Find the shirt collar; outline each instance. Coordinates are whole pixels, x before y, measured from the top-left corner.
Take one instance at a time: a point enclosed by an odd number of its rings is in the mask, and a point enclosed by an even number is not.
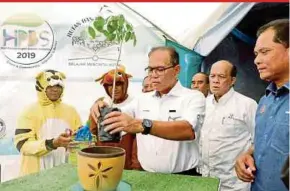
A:
[[[166,94],[169,96],[178,96],[182,95],[180,93],[180,91],[183,87],[179,81],[177,81],[173,88]],[[160,96],[159,92],[155,91],[156,92],[152,95],[155,97],[160,97]]]
[[[287,90],[289,93],[289,82],[290,81],[286,82],[283,86],[278,89],[277,88],[276,84],[273,82],[272,82],[267,86],[266,91],[266,96],[268,96],[270,92],[271,93],[275,95],[278,93],[283,92],[283,90]]]
[[[212,94],[212,103],[215,104],[224,104],[231,98],[234,93],[235,92],[233,87],[231,88],[230,89],[230,90],[219,99],[218,102],[215,100],[214,94]]]

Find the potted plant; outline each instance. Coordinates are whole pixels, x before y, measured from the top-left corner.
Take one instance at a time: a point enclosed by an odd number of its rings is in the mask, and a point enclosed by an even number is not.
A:
[[[117,147],[87,147],[78,152],[78,158],[77,162],[78,166],[78,173],[81,185],[86,190],[93,191],[112,191],[116,189],[121,179],[125,161],[125,150]],[[117,15],[111,15],[107,17],[99,16],[96,18],[92,25],[88,27],[88,33],[92,39],[94,39],[101,34],[106,37],[106,41],[115,42],[119,43],[119,52],[117,61],[115,67],[112,95],[112,100],[109,107],[104,108],[101,112],[101,118],[108,113],[117,109],[118,108],[113,108],[113,103],[115,94],[116,76],[122,51],[122,45],[127,42],[132,41],[134,46],[135,46],[137,42],[135,33],[132,24],[128,22],[122,14]],[[111,138],[109,133],[99,130],[99,137],[101,142],[102,135],[107,140],[119,139],[115,136],[111,136]],[[99,127],[100,129],[104,127],[100,125],[101,121],[99,119]]]

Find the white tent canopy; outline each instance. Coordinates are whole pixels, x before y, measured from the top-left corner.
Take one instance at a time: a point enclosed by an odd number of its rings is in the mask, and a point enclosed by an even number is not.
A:
[[[125,3],[130,7],[155,24],[159,28],[164,31],[180,44],[192,50],[194,46],[199,37],[203,35],[211,26],[215,24],[220,16],[234,3]]]
[[[204,56],[207,56],[233,29],[244,17],[251,9],[255,4],[256,3],[236,3],[229,7],[228,9],[214,25],[200,38],[194,48],[195,51]]]

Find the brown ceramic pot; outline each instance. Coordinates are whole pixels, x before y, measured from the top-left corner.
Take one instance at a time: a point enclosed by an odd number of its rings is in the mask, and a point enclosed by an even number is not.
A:
[[[79,179],[82,186],[84,190],[91,191],[114,191],[117,187],[121,179],[124,167],[125,161],[125,150],[121,148],[117,147],[103,146],[93,147],[85,148],[79,151],[78,154],[77,166]]]

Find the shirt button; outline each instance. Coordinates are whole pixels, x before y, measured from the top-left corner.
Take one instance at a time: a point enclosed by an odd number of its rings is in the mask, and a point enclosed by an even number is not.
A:
[[[270,116],[271,120],[273,117],[274,116]]]

